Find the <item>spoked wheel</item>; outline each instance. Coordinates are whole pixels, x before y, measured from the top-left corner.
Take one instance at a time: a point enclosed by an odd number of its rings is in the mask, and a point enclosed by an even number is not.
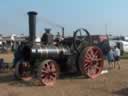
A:
[[[16,78],[17,78],[24,81],[28,81],[32,79],[31,68],[30,67],[30,63],[25,61],[21,61],[23,60],[19,61],[18,61],[15,68],[15,74]]]
[[[93,79],[100,75],[101,72],[103,68],[104,62],[102,51],[97,47],[93,46],[94,47],[89,47],[85,48],[81,54],[79,61],[80,69],[82,73]]]
[[[47,86],[53,86],[55,84],[57,77],[58,79],[59,73],[59,68],[57,64],[54,60],[47,60],[43,62],[42,62],[39,69],[39,79],[42,85]]]

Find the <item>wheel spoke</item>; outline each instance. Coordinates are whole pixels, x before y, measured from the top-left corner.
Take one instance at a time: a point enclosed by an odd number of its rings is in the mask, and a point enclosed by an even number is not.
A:
[[[85,58],[91,60],[92,58],[90,54],[89,55],[89,51],[85,56]]]
[[[41,72],[48,73],[48,70],[46,68],[42,68]]]
[[[52,74],[51,73],[50,78],[52,78],[52,80],[55,80],[56,78],[56,74]]]
[[[51,65],[48,61],[47,66],[48,73],[50,71],[51,71],[50,67],[51,69]]]
[[[84,64],[83,67],[84,68],[88,67],[90,64]]]
[[[44,70],[48,70],[48,64],[44,64]]]
[[[48,80],[47,77],[44,77],[42,80],[43,83],[46,84],[47,84]]]
[[[96,57],[98,54],[98,50],[96,50],[94,54]]]
[[[52,67],[53,63],[52,62],[48,62],[48,67],[50,72],[51,70],[53,66]]]
[[[91,58],[94,58],[95,54],[94,56],[94,52],[93,48],[89,48],[91,49],[89,50]]]
[[[45,78],[46,76],[46,74],[42,74],[41,77],[41,78]]]
[[[95,66],[96,69],[99,70],[101,69],[100,66]]]
[[[84,59],[84,63],[90,63],[92,61],[88,59]]]
[[[92,64],[88,64],[83,66],[85,72],[87,72],[89,68],[90,68]]]
[[[52,65],[51,70],[51,72],[56,72],[56,69],[54,64],[52,62],[51,67]]]
[[[98,62],[104,60],[101,58],[97,58],[92,60]]]

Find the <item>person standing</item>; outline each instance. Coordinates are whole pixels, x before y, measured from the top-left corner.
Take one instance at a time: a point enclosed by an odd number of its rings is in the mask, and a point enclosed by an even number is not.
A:
[[[107,57],[109,68],[113,68],[113,67],[114,63],[113,65],[114,61],[114,53],[113,48],[110,47],[108,53],[107,52]]]
[[[118,69],[120,69],[120,61],[119,63],[120,59],[120,54],[121,54],[120,50],[116,45],[114,48],[114,60],[115,58],[114,63],[114,67],[115,69],[116,65],[118,65]]]

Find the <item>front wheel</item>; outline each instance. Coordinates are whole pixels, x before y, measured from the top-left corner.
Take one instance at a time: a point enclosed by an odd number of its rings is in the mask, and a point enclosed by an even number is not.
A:
[[[39,79],[42,85],[47,86],[53,86],[55,83],[59,75],[59,68],[57,63],[55,62],[57,61],[51,60],[44,60],[46,61],[42,62],[38,70],[39,71],[38,74]]]

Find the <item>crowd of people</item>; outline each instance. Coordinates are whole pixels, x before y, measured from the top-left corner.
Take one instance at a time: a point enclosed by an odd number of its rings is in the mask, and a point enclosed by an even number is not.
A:
[[[112,47],[111,48],[110,46],[109,51],[107,55],[107,58],[109,66],[109,68],[115,68],[117,65],[119,70],[120,68],[120,61],[119,63],[120,59],[120,49],[116,46]]]

